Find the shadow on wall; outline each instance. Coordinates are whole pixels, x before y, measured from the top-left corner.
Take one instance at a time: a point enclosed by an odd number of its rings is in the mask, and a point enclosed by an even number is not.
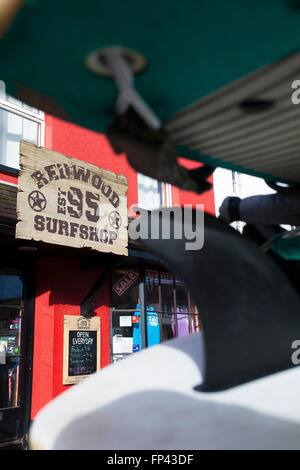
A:
[[[37,297],[49,292],[49,305],[68,305],[79,306],[99,276],[102,269],[100,264],[99,269],[82,270],[80,267],[80,260],[63,258],[46,258],[38,260],[37,271],[38,281],[36,295]],[[96,299],[96,308],[107,304],[106,294],[104,297],[100,291]]]

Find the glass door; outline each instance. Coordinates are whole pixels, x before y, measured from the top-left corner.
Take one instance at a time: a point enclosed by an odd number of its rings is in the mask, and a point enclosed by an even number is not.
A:
[[[141,287],[141,279],[140,272],[135,269],[127,269],[115,270],[112,276],[111,330],[112,334],[111,351],[112,361],[116,362],[124,358],[134,352],[142,348],[141,340],[140,325],[142,320],[141,315]]]
[[[23,440],[26,429],[25,422],[28,417],[28,411],[30,404],[30,396],[25,394],[26,387],[24,386],[28,383],[29,375],[26,370],[30,354],[26,356],[25,352],[30,350],[25,333],[28,328],[26,328],[24,301],[24,293],[23,270],[14,268],[0,268],[0,446],[19,440],[20,442]]]

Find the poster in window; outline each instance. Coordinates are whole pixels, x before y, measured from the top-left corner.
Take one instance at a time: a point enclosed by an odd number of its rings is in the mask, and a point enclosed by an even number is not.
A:
[[[132,325],[132,316],[130,315],[121,315],[120,318],[120,327],[131,327]]]
[[[125,337],[118,335],[114,335],[113,338],[113,353],[116,354],[132,353],[133,351],[133,337]]]

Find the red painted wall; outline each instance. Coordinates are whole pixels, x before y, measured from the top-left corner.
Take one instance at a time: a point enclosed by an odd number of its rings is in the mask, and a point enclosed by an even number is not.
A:
[[[47,115],[45,117],[45,147],[55,151],[60,152],[69,157],[73,157],[98,166],[104,169],[110,170],[118,174],[122,174],[126,176],[128,180],[128,191],[127,195],[128,201],[128,207],[137,203],[138,199],[137,194],[137,173],[128,164],[125,154],[119,156],[114,153],[106,137],[105,136]]]
[[[53,398],[66,390],[69,386],[62,385],[63,369],[63,335],[64,315],[80,315],[79,305],[102,270],[80,271],[79,260],[56,258],[39,259],[37,267],[37,277],[35,315],[35,330],[33,376],[32,405],[32,419],[38,411]],[[97,165],[102,168],[126,175],[128,179],[128,207],[138,202],[137,189],[137,174],[128,164],[125,155],[115,156],[105,136],[96,133],[46,115],[45,120],[45,147],[75,158]],[[110,363],[110,303],[109,282],[103,287],[96,300],[96,312],[101,318],[101,368]],[[214,200],[212,191],[199,195],[172,188],[173,204],[188,204],[204,203],[206,211],[214,213]],[[181,164],[191,168],[199,165],[193,162],[181,160]]]
[[[37,412],[54,397],[66,390],[69,386],[62,385],[63,363],[63,335],[64,315],[80,315],[80,304],[102,270],[80,271],[79,261],[59,258],[48,258],[39,260],[37,268],[37,275],[34,354],[32,402],[32,418],[34,418]],[[67,156],[79,159],[126,176],[128,180],[128,206],[137,202],[137,174],[127,163],[126,155],[116,156],[113,152],[105,136],[96,133],[46,115],[45,120],[45,147],[62,153]],[[101,368],[110,363],[110,312],[109,287],[107,281],[95,302],[97,315],[101,317]]]
[[[37,266],[35,316],[32,404],[32,419],[41,408],[56,396],[66,390],[69,386],[62,385],[63,369],[63,335],[64,315],[80,315],[79,305],[101,272],[101,269],[80,271],[79,260],[48,257],[39,259]],[[62,153],[67,156],[79,159],[126,176],[128,180],[128,207],[137,204],[138,199],[137,188],[137,174],[128,164],[125,155],[118,156],[114,154],[105,136],[79,127],[50,116],[45,115],[45,147]],[[108,280],[95,300],[96,313],[101,319],[101,368],[110,363],[110,300],[109,283]],[[213,190],[199,195],[173,187],[172,192],[173,205],[194,204],[204,204],[206,212],[214,213],[214,199]],[[17,184],[17,177],[6,172],[0,172],[0,181]],[[179,163],[189,168],[198,167],[198,163],[183,159],[179,159]]]
[[[16,184],[16,185],[18,184],[18,180],[17,176],[12,175],[8,173],[0,171],[0,181],[2,182]]]
[[[79,260],[55,258],[42,258],[38,261],[37,270],[37,280],[35,314],[35,330],[32,397],[32,419],[40,409],[53,398],[70,387],[62,384],[63,372],[63,345],[64,315],[80,315],[79,305],[102,270],[88,270],[80,271]],[[95,312],[101,319],[101,369],[110,363],[110,330],[109,289],[108,281],[95,300]]]
[[[213,186],[212,189],[202,194],[197,194],[190,191],[183,191],[176,187],[172,187],[172,197],[173,205],[178,205],[182,206],[185,204],[191,204],[195,209],[197,204],[204,204],[204,211],[211,214],[215,215],[215,204]],[[202,165],[197,162],[182,158],[178,158],[178,163],[183,166],[189,169],[193,169]],[[213,174],[208,180],[213,184]]]

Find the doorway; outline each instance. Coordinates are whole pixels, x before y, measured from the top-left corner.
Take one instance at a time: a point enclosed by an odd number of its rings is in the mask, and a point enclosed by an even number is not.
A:
[[[33,327],[34,301],[34,274],[31,262],[29,267],[21,263],[12,264],[0,260],[0,448],[4,448],[9,445],[14,445],[19,448],[27,448],[27,434],[30,421],[31,390],[32,380]]]

